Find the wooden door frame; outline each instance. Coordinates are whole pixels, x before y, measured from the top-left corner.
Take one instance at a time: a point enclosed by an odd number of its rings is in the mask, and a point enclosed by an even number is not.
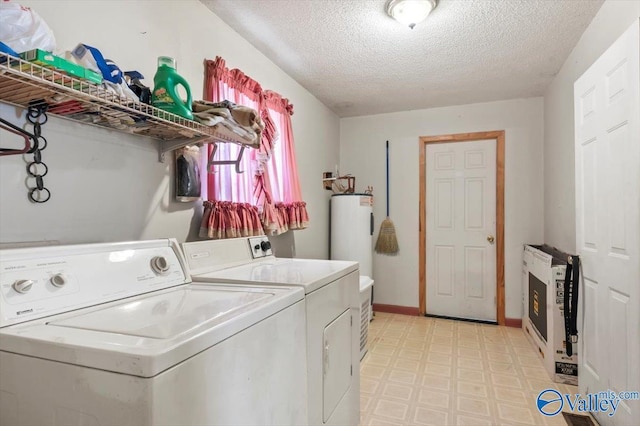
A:
[[[434,136],[424,136],[419,138],[419,148],[420,152],[419,161],[420,170],[419,175],[419,286],[419,309],[420,315],[426,315],[426,239],[427,235],[426,220],[426,147],[429,144],[478,141],[492,139],[496,139],[496,264],[497,268],[496,281],[496,316],[498,325],[505,325],[504,239],[504,187],[505,165],[505,130],[454,134]]]

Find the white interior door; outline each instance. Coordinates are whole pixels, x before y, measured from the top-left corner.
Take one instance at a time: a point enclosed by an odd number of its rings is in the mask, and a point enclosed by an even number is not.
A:
[[[496,144],[496,140],[428,144],[426,150],[426,263],[427,278],[426,307],[427,314],[473,319],[496,321]]]
[[[640,189],[640,58],[639,54],[640,44],[639,26],[638,21],[605,52],[574,85],[575,102],[576,156],[576,217],[577,250],[582,259],[583,285],[581,309],[583,324],[580,346],[579,386],[581,393],[604,391],[636,391],[640,389]],[[640,401],[622,401],[615,415],[594,414],[601,424],[637,424],[640,417]]]

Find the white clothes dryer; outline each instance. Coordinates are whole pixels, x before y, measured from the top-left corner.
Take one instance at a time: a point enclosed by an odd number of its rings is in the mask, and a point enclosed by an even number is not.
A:
[[[182,247],[194,282],[250,283],[254,285],[274,285],[299,286],[305,290],[306,313],[308,382],[308,408],[310,425],[358,425],[360,420],[360,382],[359,378],[360,344],[360,307],[358,262],[276,258],[273,254],[267,237],[255,237],[185,243]]]
[[[266,287],[192,284],[176,240],[151,241],[0,250],[0,425],[154,425],[304,424],[307,420],[307,397],[304,314],[304,291],[295,287]]]

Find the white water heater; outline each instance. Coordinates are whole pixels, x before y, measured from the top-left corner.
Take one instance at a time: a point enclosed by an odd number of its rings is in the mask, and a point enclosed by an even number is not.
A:
[[[330,259],[335,260],[345,260],[358,261],[360,265],[360,275],[372,277],[372,260],[374,224],[373,213],[373,196],[366,194],[334,194],[331,199],[331,230]]]
[[[360,354],[362,360],[368,349],[368,326],[373,316],[372,309],[373,296],[372,261],[374,221],[373,212],[373,196],[368,194],[334,194],[331,199],[330,250],[330,259],[335,260],[359,261],[361,310]]]

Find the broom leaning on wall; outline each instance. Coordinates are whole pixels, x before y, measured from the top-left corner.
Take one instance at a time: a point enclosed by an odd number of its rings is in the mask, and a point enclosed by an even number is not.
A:
[[[395,228],[390,216],[389,210],[390,200],[389,194],[390,190],[389,179],[389,141],[386,141],[386,217],[381,225],[378,237],[375,247],[375,252],[382,254],[393,255],[398,253],[399,249]]]

